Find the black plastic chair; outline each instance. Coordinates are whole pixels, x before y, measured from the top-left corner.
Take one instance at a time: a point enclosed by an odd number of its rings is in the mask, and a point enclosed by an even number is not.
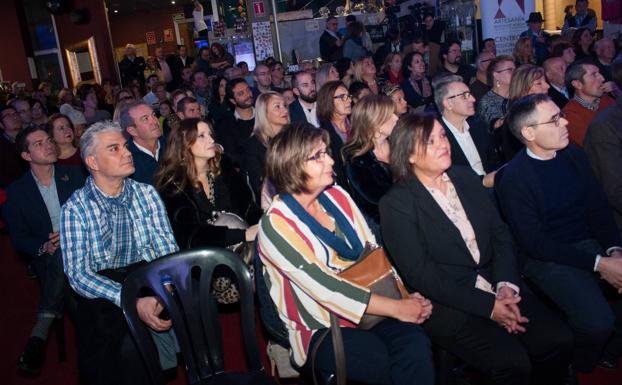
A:
[[[239,256],[228,250],[214,247],[183,251],[160,258],[140,268],[128,276],[123,285],[121,298],[123,311],[131,332],[143,357],[153,384],[166,384],[159,362],[158,353],[147,327],[139,318],[136,308],[136,299],[148,289],[161,299],[172,321],[186,367],[189,384],[275,384],[274,380],[265,372],[260,357],[255,330],[255,316],[250,271]],[[215,268],[223,265],[231,269],[237,280],[240,297],[241,325],[244,346],[249,372],[224,372],[223,343],[216,301],[212,294],[212,278]]]

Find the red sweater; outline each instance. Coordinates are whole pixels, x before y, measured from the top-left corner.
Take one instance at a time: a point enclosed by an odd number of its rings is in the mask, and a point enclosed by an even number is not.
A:
[[[576,100],[571,99],[562,110],[566,114],[566,118],[568,121],[568,128],[570,140],[574,143],[582,146],[587,129],[596,114],[603,110],[610,105],[615,103],[614,99],[606,95],[603,95],[600,100],[599,108],[595,111],[590,110],[582,106]]]

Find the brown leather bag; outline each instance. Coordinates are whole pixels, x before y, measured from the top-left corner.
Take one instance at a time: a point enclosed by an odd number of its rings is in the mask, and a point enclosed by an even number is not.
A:
[[[395,271],[388,258],[383,248],[368,242],[365,247],[358,260],[349,267],[337,275],[357,285],[369,288],[372,293],[391,298],[396,299],[408,298],[408,293],[403,283]],[[385,317],[365,314],[359,323],[358,328],[368,330],[385,319]]]

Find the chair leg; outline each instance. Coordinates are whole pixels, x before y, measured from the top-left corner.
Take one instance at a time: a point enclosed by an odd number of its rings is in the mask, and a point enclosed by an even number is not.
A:
[[[455,369],[456,363],[456,358],[452,354],[442,348],[438,348],[434,350],[435,355],[436,383],[439,385],[454,385],[456,382],[456,373]]]
[[[60,363],[66,362],[66,345],[64,325],[64,318],[60,317],[55,320],[54,325],[55,330],[57,347],[58,361]]]

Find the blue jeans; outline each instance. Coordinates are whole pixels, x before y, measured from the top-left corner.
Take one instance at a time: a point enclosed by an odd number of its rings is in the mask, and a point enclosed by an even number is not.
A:
[[[62,259],[60,249],[58,249],[53,255],[47,254],[43,254],[33,258],[32,263],[41,283],[40,294],[40,299],[38,311],[39,315],[41,315],[52,318],[62,316],[63,312],[63,307],[66,291],[66,281],[63,269]]]
[[[434,373],[430,341],[421,327],[415,324],[407,323],[392,319],[387,319],[369,330],[363,330],[351,328],[341,328],[346,362],[346,372],[348,380],[369,384],[392,384],[397,385],[406,384],[429,385],[434,384]],[[317,351],[315,362],[315,369],[327,374],[335,372],[335,359],[331,335],[327,335],[322,341]],[[311,340],[308,352],[311,354],[319,336],[323,334],[324,328],[315,333]],[[305,366],[312,366],[312,357],[308,355]]]
[[[524,268],[524,274],[557,305],[566,317],[575,338],[573,365],[577,370],[588,372],[593,369],[601,357],[605,345],[610,338],[614,329],[614,322],[616,317],[601,288],[598,275],[592,271],[588,271],[565,265],[531,259],[527,259]],[[595,255],[600,252],[598,244],[591,240],[587,240],[578,243],[574,246],[591,252]],[[615,308],[621,308],[617,304]]]

